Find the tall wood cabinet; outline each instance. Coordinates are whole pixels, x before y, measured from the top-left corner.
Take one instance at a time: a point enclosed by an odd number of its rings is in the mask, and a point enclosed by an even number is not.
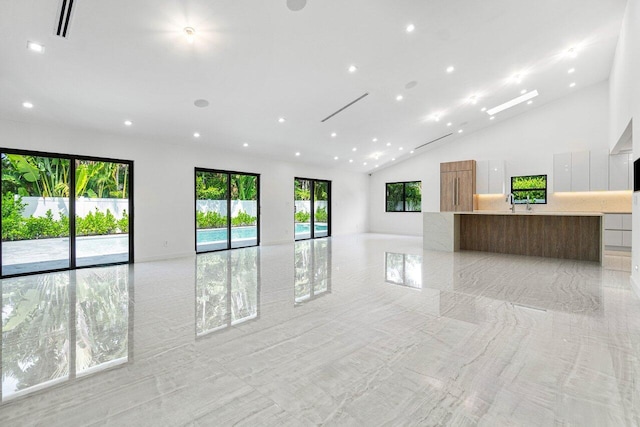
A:
[[[476,160],[469,160],[465,161],[440,163],[440,212],[458,212],[473,211],[477,206],[477,201],[475,196],[476,182]]]

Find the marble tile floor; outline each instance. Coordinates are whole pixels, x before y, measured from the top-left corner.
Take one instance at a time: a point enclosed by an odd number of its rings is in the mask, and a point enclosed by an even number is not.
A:
[[[0,426],[74,426],[97,425],[130,426],[316,425],[523,426],[640,426],[640,301],[630,288],[628,272],[607,269],[593,263],[473,252],[449,253],[423,251],[421,237],[364,234],[200,255],[190,258],[2,280],[2,385]]]

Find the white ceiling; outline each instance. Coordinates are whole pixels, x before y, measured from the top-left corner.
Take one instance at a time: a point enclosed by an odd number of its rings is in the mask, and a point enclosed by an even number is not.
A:
[[[363,172],[406,158],[414,147],[452,132],[447,141],[463,136],[608,78],[626,0],[308,0],[305,8],[295,13],[287,8],[287,0],[108,0],[76,0],[67,40],[54,36],[58,0],[0,0],[0,116],[14,120],[48,122],[186,144],[210,145],[262,156]],[[521,89],[540,91],[532,106],[524,104],[498,114],[493,122],[480,108],[491,108],[520,95]],[[320,120],[365,93],[367,97],[326,122]],[[37,54],[25,48],[28,40],[45,44],[45,54]],[[182,30],[189,25],[197,30],[195,43],[188,44]],[[524,70],[526,75],[520,85],[509,81],[509,77]],[[195,108],[193,101],[202,98],[211,101],[208,108]],[[577,45],[576,59],[562,54]],[[466,101],[474,93],[481,97],[475,106]],[[29,111],[20,106],[27,99],[36,106]],[[428,117],[437,111],[443,115],[439,123]],[[417,27],[411,34],[404,31],[409,22]],[[353,63],[359,68],[354,74],[346,70]],[[412,90],[404,87],[412,80],[418,83]],[[448,65],[455,65],[455,73],[444,72]],[[123,126],[125,119],[133,120],[133,126]],[[202,133],[198,140],[192,136],[195,131]],[[370,156],[377,152],[380,156],[377,161]]]

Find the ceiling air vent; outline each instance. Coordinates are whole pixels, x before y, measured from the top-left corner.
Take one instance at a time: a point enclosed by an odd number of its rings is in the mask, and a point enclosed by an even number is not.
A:
[[[57,18],[56,29],[56,35],[65,38],[67,37],[74,4],[74,0],[61,0],[60,4],[59,13]]]
[[[369,95],[369,93],[365,93],[359,97],[331,114],[322,120],[320,122],[324,122],[343,111],[351,106],[364,98]]]
[[[421,148],[438,141],[443,139],[452,135],[452,133],[450,133],[448,134],[432,140],[421,145],[415,148],[416,150]]]

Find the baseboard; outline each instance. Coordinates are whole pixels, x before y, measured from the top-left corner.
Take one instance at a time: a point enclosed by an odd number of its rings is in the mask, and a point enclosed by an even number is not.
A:
[[[172,259],[183,258],[189,258],[195,256],[195,252],[185,252],[181,253],[177,253],[171,254],[161,255],[146,257],[135,257],[135,263],[139,263],[159,261]]]
[[[632,288],[638,297],[639,299],[640,297],[640,287],[636,281],[634,280],[633,276],[630,276],[630,283]]]

